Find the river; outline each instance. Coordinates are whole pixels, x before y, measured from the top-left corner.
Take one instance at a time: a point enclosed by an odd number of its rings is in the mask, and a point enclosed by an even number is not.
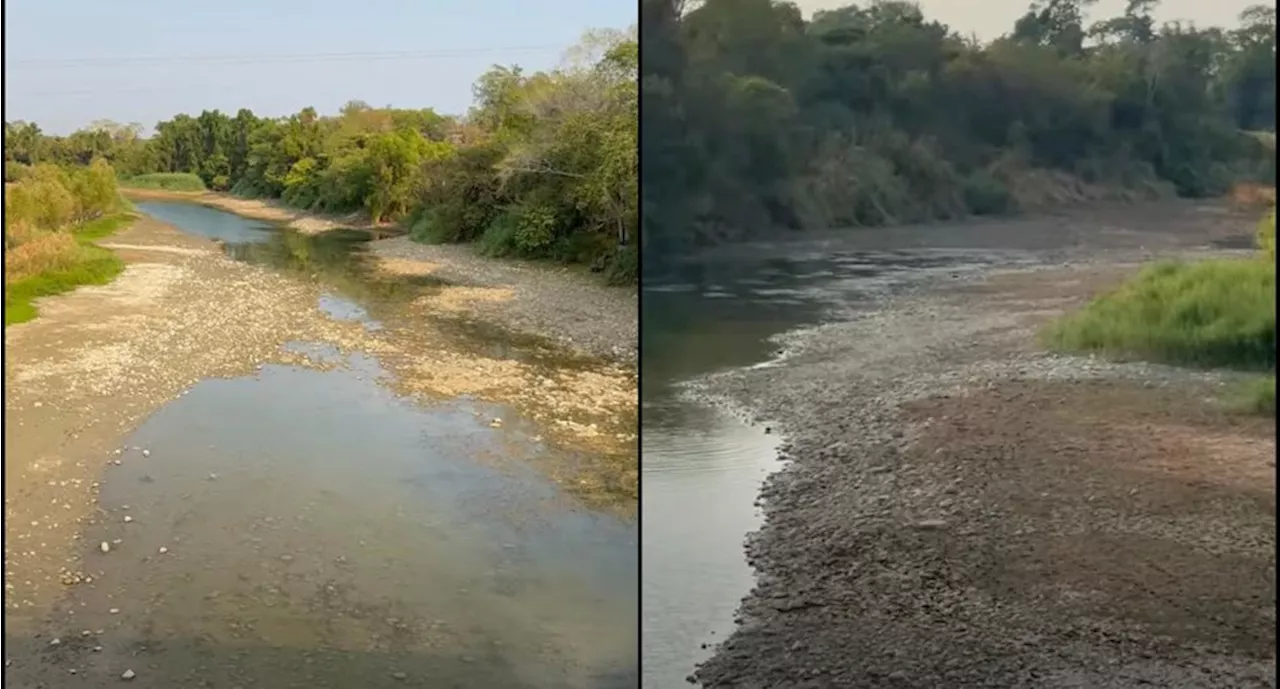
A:
[[[703,376],[767,363],[782,352],[774,336],[815,324],[928,274],[965,269],[993,258],[989,254],[962,250],[869,250],[857,248],[861,238],[845,236],[733,247],[644,281],[642,345],[642,498],[643,530],[642,549],[643,689],[669,689],[686,685],[686,678],[734,628],[734,612],[755,581],[743,551],[745,537],[760,526],[762,516],[755,504],[763,479],[778,468],[778,437],[698,398],[689,388]],[[883,231],[863,234],[885,244]]]
[[[90,582],[70,588],[55,614],[59,654],[44,661],[87,679],[95,657],[128,658],[136,687],[453,687],[609,689],[636,686],[637,526],[633,515],[587,505],[539,470],[565,451],[543,440],[540,426],[511,407],[460,397],[423,403],[397,394],[388,371],[375,356],[298,341],[289,346],[327,367],[263,366],[251,376],[204,380],[162,408],[127,436],[105,471],[98,499],[98,520],[79,537]],[[412,326],[404,304],[436,286],[431,280],[373,279],[364,260],[361,233],[340,231],[312,237],[194,204],[139,202],[138,210],[190,234],[216,240],[230,257],[323,286],[315,308],[372,329]],[[514,338],[503,339],[475,324],[454,327],[455,346],[560,365]]]

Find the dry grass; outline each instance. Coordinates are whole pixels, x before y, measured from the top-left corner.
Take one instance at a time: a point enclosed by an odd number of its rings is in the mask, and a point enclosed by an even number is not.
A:
[[[1229,194],[1229,199],[1232,204],[1240,208],[1250,210],[1273,208],[1276,202],[1276,191],[1273,186],[1251,183],[1242,183],[1233,187]]]
[[[48,231],[35,233],[5,250],[4,257],[4,276],[6,285],[49,271],[58,271],[70,269],[81,260],[82,247],[69,232]]]

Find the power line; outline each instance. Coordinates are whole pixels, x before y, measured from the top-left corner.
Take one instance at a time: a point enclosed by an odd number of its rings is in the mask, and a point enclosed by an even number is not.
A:
[[[424,60],[498,53],[559,52],[565,50],[565,46],[553,45],[530,45],[486,48],[466,48],[424,51],[395,51],[339,52],[267,55],[199,55],[177,56],[144,56],[124,58],[101,58],[83,57],[37,60],[11,60],[6,62],[6,68],[47,69],[96,67],[202,64],[219,65],[285,63],[335,62],[352,61]]]
[[[19,88],[6,88],[6,98],[29,97],[36,96],[47,97],[76,96],[97,97],[107,94],[134,94],[198,92],[205,93],[232,93],[236,91],[237,86],[194,84],[185,85],[164,87],[105,87],[98,89],[42,90],[27,91]]]

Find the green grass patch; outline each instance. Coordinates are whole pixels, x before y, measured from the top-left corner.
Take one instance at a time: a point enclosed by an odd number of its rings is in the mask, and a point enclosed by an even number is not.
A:
[[[149,173],[121,180],[119,185],[124,188],[145,189],[185,192],[199,192],[206,191],[206,186],[200,177],[191,173]]]
[[[1251,414],[1270,416],[1275,415],[1275,391],[1276,379],[1274,374],[1252,378],[1240,385],[1232,392],[1231,399],[1232,407],[1241,412]]]
[[[129,225],[136,217],[131,213],[120,213],[113,215],[107,216],[93,220],[74,229],[73,233],[77,240],[83,243],[90,243],[102,240],[114,234]]]
[[[1139,358],[1179,365],[1273,371],[1275,351],[1275,263],[1264,260],[1223,260],[1192,263],[1162,262],[1144,269],[1136,278],[1050,326],[1042,335],[1048,347],[1065,351],[1092,351],[1114,356]]]
[[[100,285],[109,283],[123,271],[125,262],[111,251],[93,243],[109,236],[131,223],[135,216],[125,213],[98,218],[74,229],[73,233],[79,244],[80,257],[72,267],[38,274],[6,285],[4,295],[4,322],[6,326],[33,320],[39,313],[33,302],[39,298],[65,293],[84,285]]]

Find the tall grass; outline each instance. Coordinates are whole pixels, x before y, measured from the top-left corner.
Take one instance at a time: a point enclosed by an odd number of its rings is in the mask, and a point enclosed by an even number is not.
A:
[[[1233,393],[1235,406],[1256,413],[1274,413],[1276,336],[1275,325],[1275,210],[1261,222],[1257,235],[1259,254],[1253,258],[1209,260],[1194,263],[1164,262],[1147,267],[1127,283],[1050,325],[1041,335],[1051,348],[1068,351],[1092,351],[1119,357],[1134,357],[1177,365],[1248,370],[1266,373],[1248,381]]]
[[[36,317],[35,299],[68,291],[80,285],[109,283],[123,268],[123,263],[112,252],[92,244],[128,224],[132,218],[127,205],[119,196],[113,171],[105,162],[96,161],[88,167],[65,169],[50,165],[35,166],[25,178],[7,186],[5,198],[4,231],[5,325],[23,322]]]
[[[189,173],[149,173],[121,180],[120,185],[125,188],[187,192],[199,192],[206,191],[207,187],[199,176]]]
[[[1263,260],[1212,260],[1195,263],[1162,262],[1144,269],[1135,279],[1052,325],[1044,335],[1049,345],[1061,350],[1094,351],[1117,356],[1132,356],[1171,364],[1265,370],[1274,367],[1275,339],[1275,263]]]

